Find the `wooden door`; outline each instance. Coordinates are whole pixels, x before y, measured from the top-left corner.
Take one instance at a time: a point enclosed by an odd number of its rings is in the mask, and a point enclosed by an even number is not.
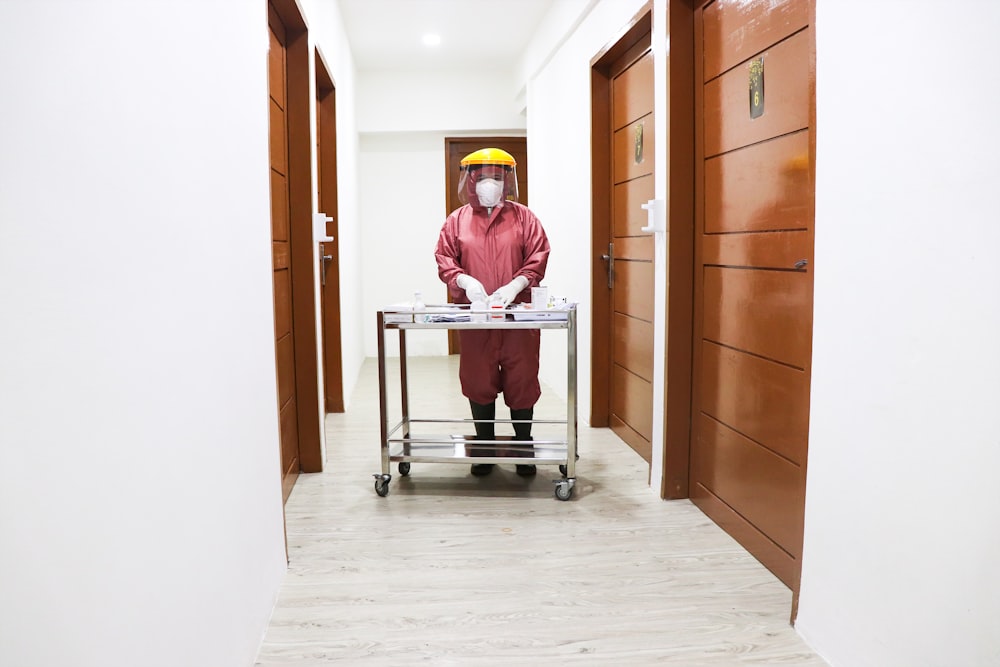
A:
[[[528,167],[526,137],[463,137],[463,138],[445,138],[446,170],[446,217],[463,205],[458,197],[458,186],[460,178],[460,163],[462,158],[479,149],[488,147],[501,149],[511,154],[516,161],[516,173],[519,193],[518,202],[528,206]],[[460,350],[460,338],[456,331],[448,331],[449,354],[458,354]],[[445,300],[450,303],[451,299],[446,289]]]
[[[696,154],[694,367],[692,389],[691,496],[694,502],[791,588],[797,590],[801,566],[810,384],[813,284],[815,69],[812,3],[807,0],[715,0],[695,13]]]
[[[317,472],[322,470],[315,305],[316,301],[312,211],[309,69],[308,35],[295,0],[275,0],[268,4],[269,46],[268,58],[273,291],[274,297],[276,366],[283,496],[287,500],[299,472]]]
[[[593,75],[595,204],[593,233],[595,253],[594,290],[593,399],[592,425],[607,425],[649,463],[652,458],[653,393],[654,237],[640,229],[647,224],[647,212],[640,207],[654,197],[653,57],[651,51],[650,14],[647,10],[629,31],[596,64]]]
[[[287,32],[283,23],[274,10],[269,8],[270,47],[269,55],[270,132],[272,223],[272,255],[275,320],[275,338],[277,373],[282,483],[286,499],[299,471],[298,431],[295,390],[295,352],[293,322],[290,232],[288,160],[287,146],[288,126],[286,114],[286,50]]]
[[[331,219],[326,222],[326,236],[333,240],[321,242],[319,250],[319,263],[321,292],[320,296],[322,333],[324,404],[326,412],[344,412],[344,403],[342,370],[339,277],[339,249],[336,141],[336,90],[332,79],[320,53],[315,51],[316,73],[316,111],[317,199],[319,211],[324,213]]]
[[[647,50],[641,57],[626,66],[611,82],[613,147],[612,230],[609,253],[613,258],[610,331],[610,425],[612,430],[647,461],[651,461],[654,286],[654,240],[652,235],[639,229],[647,223],[647,214],[641,205],[654,198],[653,54]]]

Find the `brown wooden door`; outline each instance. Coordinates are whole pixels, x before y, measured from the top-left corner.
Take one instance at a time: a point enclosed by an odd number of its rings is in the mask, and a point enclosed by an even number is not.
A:
[[[269,52],[270,138],[272,222],[272,248],[276,354],[282,483],[286,500],[299,471],[298,424],[296,406],[295,345],[294,340],[291,261],[288,156],[287,144],[288,124],[286,113],[286,28],[276,12],[269,6],[270,47]]]
[[[812,4],[807,0],[716,0],[695,13],[696,111],[696,154],[694,367],[692,393],[691,498],[793,590],[797,590],[801,565],[811,363],[814,204],[813,169],[815,111],[814,40],[811,24]]]
[[[460,178],[460,163],[462,158],[479,149],[488,147],[501,149],[511,154],[515,160],[519,195],[518,202],[528,206],[528,167],[526,137],[463,137],[463,138],[445,138],[446,168],[446,217],[462,205],[458,197],[458,186]],[[460,339],[456,331],[448,331],[449,354],[458,354],[460,350]],[[451,302],[450,296],[445,289],[445,302]]]
[[[654,237],[640,229],[647,224],[647,212],[640,207],[654,197],[653,57],[651,50],[651,5],[647,5],[618,40],[592,61],[593,272],[592,426],[608,426],[648,462],[652,459],[653,402],[652,397],[654,288]]]
[[[321,292],[320,296],[322,331],[324,401],[325,412],[344,412],[344,403],[342,370],[339,277],[339,248],[336,143],[336,91],[331,77],[318,50],[315,57],[316,69],[316,143],[318,192],[317,197],[319,211],[325,213],[331,219],[326,222],[326,236],[334,240],[320,243],[319,251]]]
[[[641,205],[654,198],[653,55],[648,50],[636,60],[622,63],[623,69],[611,79],[613,152],[612,222],[609,254],[614,257],[611,283],[610,354],[610,403],[609,424],[612,430],[647,461],[651,461],[654,286],[654,238],[639,228],[647,224],[647,214]]]

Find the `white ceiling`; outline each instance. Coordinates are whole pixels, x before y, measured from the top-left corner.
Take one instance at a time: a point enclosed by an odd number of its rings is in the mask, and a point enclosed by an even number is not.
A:
[[[359,70],[392,69],[464,69],[482,64],[495,63],[500,73],[508,73],[515,67],[525,46],[529,41],[539,21],[557,0],[338,0],[356,65]],[[441,45],[430,48],[421,43],[424,33],[435,33],[441,36]]]

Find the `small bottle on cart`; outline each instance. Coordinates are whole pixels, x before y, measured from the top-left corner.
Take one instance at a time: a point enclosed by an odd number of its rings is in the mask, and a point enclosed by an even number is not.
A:
[[[479,300],[471,302],[470,306],[470,321],[475,322],[486,322],[487,316],[487,306],[485,301]]]
[[[490,320],[497,321],[505,320],[506,316],[506,313],[504,304],[498,301],[491,301],[489,304],[489,316]]]
[[[426,307],[422,297],[422,292],[418,291],[414,292],[413,313],[413,322],[423,322],[427,321],[426,316],[421,312],[425,311]]]

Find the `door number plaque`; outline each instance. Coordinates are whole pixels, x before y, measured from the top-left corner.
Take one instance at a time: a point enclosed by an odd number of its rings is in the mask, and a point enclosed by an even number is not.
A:
[[[641,164],[643,160],[643,129],[644,125],[640,121],[634,128],[634,164]]]
[[[764,59],[762,57],[757,59],[752,60],[749,65],[749,98],[750,118],[755,119],[763,115],[764,111]]]

